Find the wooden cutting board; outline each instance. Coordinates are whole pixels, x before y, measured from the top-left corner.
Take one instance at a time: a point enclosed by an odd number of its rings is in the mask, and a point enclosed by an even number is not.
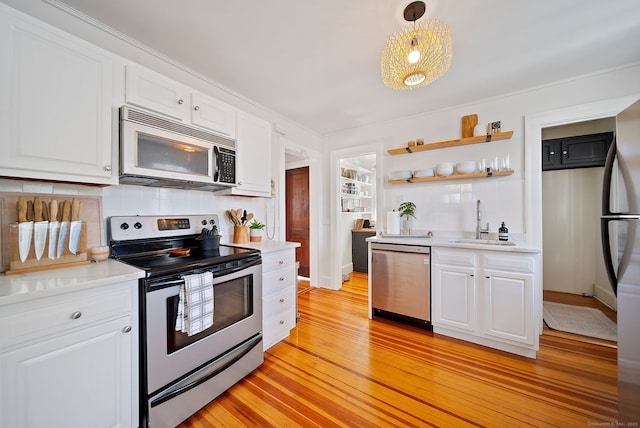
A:
[[[470,114],[472,115],[463,116],[461,121],[462,131],[462,138],[474,137],[474,129],[478,122],[478,118],[477,114]]]

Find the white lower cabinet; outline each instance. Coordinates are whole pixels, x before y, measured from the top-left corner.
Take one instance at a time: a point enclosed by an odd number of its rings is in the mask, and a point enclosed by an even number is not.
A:
[[[0,346],[0,372],[2,383],[0,388],[1,426],[12,427],[129,427],[137,425],[137,318],[136,299],[137,285],[134,281],[25,302],[4,307],[0,322],[0,332],[3,340]]]
[[[475,279],[475,270],[471,268],[441,265],[435,265],[433,275],[434,290],[432,304],[434,315],[433,324],[449,326],[469,331],[477,331],[477,308],[476,301],[477,289]],[[437,288],[434,284],[440,284]]]
[[[432,282],[433,292],[433,320],[434,332],[451,336],[526,356],[535,357],[539,340],[536,324],[540,314],[539,301],[536,297],[536,290],[541,291],[536,279],[539,275],[539,255],[534,253],[524,253],[492,251],[480,251],[445,248],[432,248],[433,264]]]
[[[263,269],[263,349],[266,350],[289,335],[291,329],[295,328],[296,320],[296,313],[297,273],[295,263],[295,247],[262,254]]]

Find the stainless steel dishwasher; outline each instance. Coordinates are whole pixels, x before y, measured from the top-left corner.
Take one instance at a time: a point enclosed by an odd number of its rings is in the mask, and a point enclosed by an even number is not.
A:
[[[373,315],[416,325],[432,330],[431,319],[430,258],[430,247],[425,246],[371,242],[372,262],[371,272],[372,276],[372,286],[371,295]]]

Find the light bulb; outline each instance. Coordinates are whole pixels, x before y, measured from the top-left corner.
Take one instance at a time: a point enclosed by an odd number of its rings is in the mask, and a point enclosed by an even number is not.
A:
[[[421,56],[419,51],[417,50],[419,49],[415,49],[411,51],[408,56],[408,60],[410,64],[414,64],[418,62],[419,61]]]

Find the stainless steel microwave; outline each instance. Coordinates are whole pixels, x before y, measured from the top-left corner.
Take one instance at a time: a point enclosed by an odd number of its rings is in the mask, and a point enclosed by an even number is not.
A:
[[[147,112],[123,105],[120,109],[120,183],[152,186],[206,190],[217,190],[237,185],[236,156],[236,141],[228,138]]]

